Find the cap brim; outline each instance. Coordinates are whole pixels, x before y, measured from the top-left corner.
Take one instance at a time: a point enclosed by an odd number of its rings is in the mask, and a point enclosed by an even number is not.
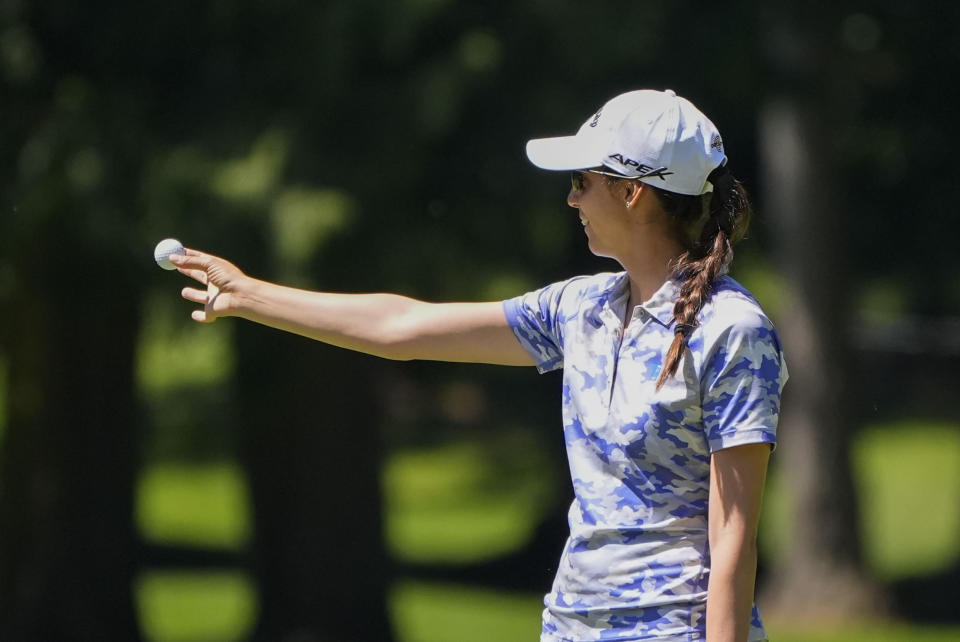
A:
[[[583,137],[574,136],[534,139],[527,142],[526,149],[527,158],[536,166],[542,169],[558,171],[584,169],[601,166],[605,150]]]

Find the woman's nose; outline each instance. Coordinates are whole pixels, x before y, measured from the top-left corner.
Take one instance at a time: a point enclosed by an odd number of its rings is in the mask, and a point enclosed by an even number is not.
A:
[[[570,207],[577,208],[579,207],[579,202],[581,195],[581,191],[572,187],[568,193],[567,198],[567,203]]]

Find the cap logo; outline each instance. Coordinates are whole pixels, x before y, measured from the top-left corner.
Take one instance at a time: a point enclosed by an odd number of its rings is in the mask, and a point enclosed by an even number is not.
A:
[[[645,164],[639,162],[633,159],[627,158],[617,152],[607,157],[616,161],[628,169],[632,167],[637,168],[638,174],[635,178],[658,177],[662,180],[666,181],[666,176],[674,174],[670,171],[667,171],[667,167],[654,168]]]
[[[589,125],[592,128],[598,127],[597,126],[603,110],[602,106],[594,115]]]
[[[723,146],[721,138],[719,134],[714,134],[713,138],[712,138],[710,146],[712,149],[716,149],[719,153],[723,153]]]

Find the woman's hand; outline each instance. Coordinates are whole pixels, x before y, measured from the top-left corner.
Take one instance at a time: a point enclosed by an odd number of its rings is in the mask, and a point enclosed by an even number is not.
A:
[[[238,292],[249,278],[237,267],[224,259],[187,248],[184,255],[170,255],[170,261],[177,266],[178,271],[205,285],[206,289],[187,287],[183,288],[182,295],[187,300],[203,305],[202,309],[192,311],[191,316],[197,322],[211,322],[222,316],[229,316]]]

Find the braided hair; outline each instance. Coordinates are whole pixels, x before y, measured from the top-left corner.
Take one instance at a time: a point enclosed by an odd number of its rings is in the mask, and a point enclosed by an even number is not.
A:
[[[658,389],[670,378],[676,374],[690,335],[698,325],[697,316],[711,294],[716,279],[725,273],[733,257],[733,245],[745,236],[752,213],[752,208],[746,191],[741,182],[735,179],[724,164],[713,171],[708,179],[714,188],[711,195],[695,196],[681,195],[650,186],[674,224],[687,249],[672,264],[673,271],[682,281],[678,298],[674,306],[675,334],[657,382]]]

